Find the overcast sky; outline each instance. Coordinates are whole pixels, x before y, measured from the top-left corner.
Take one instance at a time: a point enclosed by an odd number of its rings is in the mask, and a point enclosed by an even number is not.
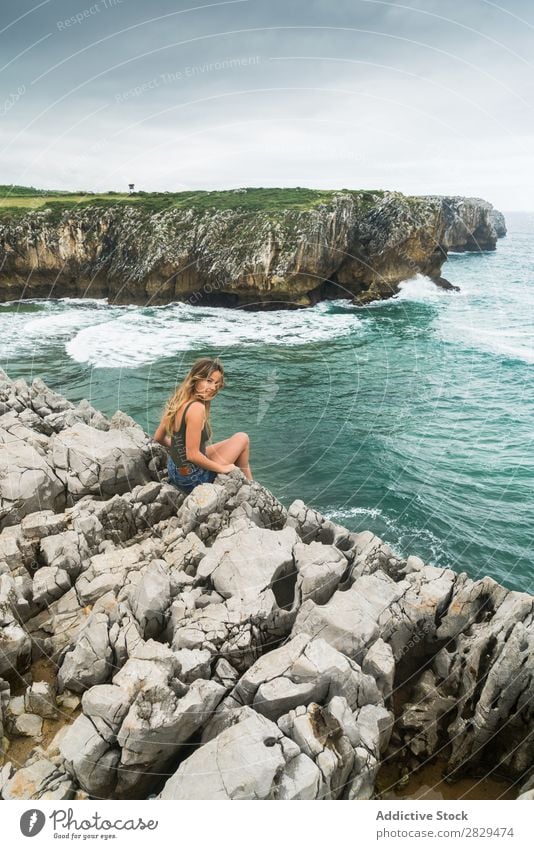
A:
[[[0,100],[0,182],[75,190],[125,190],[131,181],[140,189],[173,191],[251,186],[306,186],[318,188],[387,188],[414,194],[458,194],[485,197],[501,210],[534,209],[534,123],[533,119],[534,7],[528,0],[407,0],[403,3],[378,0],[234,0],[201,4],[191,0],[96,0],[2,0],[0,30],[2,96]]]

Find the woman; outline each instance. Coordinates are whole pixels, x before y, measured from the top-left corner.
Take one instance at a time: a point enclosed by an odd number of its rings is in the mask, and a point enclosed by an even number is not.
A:
[[[238,466],[248,479],[253,480],[249,463],[249,437],[245,432],[239,432],[227,439],[209,446],[205,444],[211,436],[210,413],[211,400],[224,385],[224,370],[220,360],[206,357],[197,360],[166,405],[161,421],[154,435],[155,440],[166,447],[169,453],[168,466],[169,479],[177,487],[188,493],[201,483],[212,482],[217,474],[227,474]]]

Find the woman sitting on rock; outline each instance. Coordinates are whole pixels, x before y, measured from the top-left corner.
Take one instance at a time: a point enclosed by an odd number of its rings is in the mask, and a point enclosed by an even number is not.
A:
[[[249,464],[249,436],[243,432],[237,432],[227,439],[209,446],[206,444],[212,433],[209,419],[211,400],[224,385],[224,368],[218,359],[204,357],[196,361],[185,378],[167,403],[160,423],[153,438],[167,448],[169,454],[168,465],[169,480],[177,487],[188,493],[201,483],[212,482],[218,473],[228,473],[238,467],[250,481],[252,476]]]

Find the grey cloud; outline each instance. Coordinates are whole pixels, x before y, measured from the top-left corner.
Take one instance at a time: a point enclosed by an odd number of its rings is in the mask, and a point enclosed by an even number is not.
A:
[[[5,98],[24,90],[4,111],[0,135],[5,181],[69,188],[123,188],[130,178],[146,189],[206,188],[245,185],[379,186],[415,192],[453,191],[480,194],[506,208],[532,206],[533,188],[525,171],[533,137],[530,57],[534,31],[527,2],[509,2],[506,10],[484,0],[461,3],[409,0],[403,3],[356,0],[262,0],[225,4],[187,3],[99,0],[92,4],[51,0],[0,34],[3,62],[12,62],[2,75]],[[2,27],[39,4],[9,0],[2,5]],[[17,54],[50,32],[49,36],[15,61]]]

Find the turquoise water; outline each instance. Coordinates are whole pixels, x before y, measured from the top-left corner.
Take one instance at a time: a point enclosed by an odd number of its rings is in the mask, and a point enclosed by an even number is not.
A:
[[[534,214],[507,214],[509,234],[494,253],[451,255],[442,273],[461,288],[459,294],[443,291],[421,276],[405,283],[397,298],[358,309],[339,299],[302,312],[256,313],[175,304],[163,307],[115,307],[103,301],[44,300],[0,305],[0,363],[12,377],[40,378],[75,402],[84,397],[110,416],[118,407],[131,415],[149,432],[154,432],[166,399],[197,355],[216,354],[224,360],[228,385],[211,407],[216,441],[240,429],[252,436],[252,473],[287,505],[298,497],[351,529],[372,529],[402,554],[416,553],[426,561],[467,572],[475,578],[487,574],[510,587],[533,592],[532,561],[534,528],[533,377],[534,282],[532,240]]]

